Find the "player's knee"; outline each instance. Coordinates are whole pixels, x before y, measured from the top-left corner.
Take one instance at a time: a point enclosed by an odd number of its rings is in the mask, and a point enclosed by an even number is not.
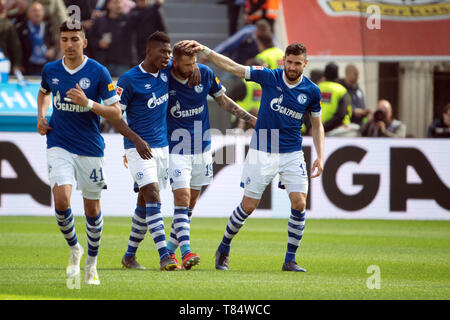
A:
[[[153,184],[149,184],[141,188],[145,202],[148,203],[160,202],[160,200],[159,189],[157,185]]]
[[[70,206],[70,197],[65,196],[60,194],[60,195],[55,194],[54,200],[55,202],[55,208],[58,210],[64,211],[68,209]]]
[[[138,195],[137,201],[137,205],[141,207],[145,207],[145,200],[142,192],[139,192]]]
[[[84,207],[86,216],[94,218],[97,216],[100,211],[100,201],[98,200],[94,200],[84,199]]]
[[[70,206],[70,200],[68,199],[55,199],[55,208],[58,210],[63,211],[67,210]]]
[[[291,205],[292,209],[296,210],[301,212],[305,210],[306,206],[306,200],[302,198],[300,198],[292,200]]]
[[[254,211],[257,207],[259,202],[260,201],[256,199],[252,199],[244,197],[244,198],[241,203],[241,206],[244,211],[249,215],[254,212]]]
[[[186,189],[179,189],[174,191],[174,202],[176,206],[181,206],[188,207],[190,204],[190,194],[188,190]]]

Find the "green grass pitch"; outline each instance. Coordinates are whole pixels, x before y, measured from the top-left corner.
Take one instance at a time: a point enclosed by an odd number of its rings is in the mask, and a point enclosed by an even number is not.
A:
[[[193,218],[191,225],[191,246],[193,251],[201,255],[201,264],[189,271],[161,272],[155,246],[149,234],[139,248],[138,261],[148,268],[144,271],[121,269],[120,261],[126,249],[132,218],[118,218],[106,217],[98,263],[98,269],[101,286],[85,286],[83,269],[80,288],[71,290],[66,286],[65,272],[69,251],[53,217],[19,217],[1,216],[0,221],[0,300],[10,299],[93,299],[226,300],[256,299],[260,300],[339,299],[448,299],[450,295],[450,221],[322,220],[307,220],[305,232],[297,257],[299,264],[307,269],[308,273],[291,273],[281,272],[287,240],[287,219],[248,219],[240,233],[233,239],[230,260],[230,271],[217,271],[214,267],[214,253],[222,237],[228,219]],[[75,217],[78,238],[87,253],[84,217]],[[380,289],[370,289],[366,286],[378,275]],[[370,266],[377,266],[379,273],[367,272]],[[165,218],[166,234],[171,220]],[[85,254],[81,263],[84,267]]]

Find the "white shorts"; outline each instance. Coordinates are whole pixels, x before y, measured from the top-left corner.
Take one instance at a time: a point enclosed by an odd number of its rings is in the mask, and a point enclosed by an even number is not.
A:
[[[77,184],[77,189],[82,191],[82,194],[84,198],[92,200],[100,200],[102,189],[106,189],[106,178],[103,166],[104,164],[104,157],[97,157],[81,156],[70,152],[60,147],[53,147],[48,149],[47,150],[47,158],[49,179],[52,189],[55,184],[62,185],[72,185]]]
[[[250,148],[245,161],[241,181],[241,185],[244,189],[244,195],[251,198],[260,199],[265,189],[278,173],[280,177],[280,184],[288,193],[295,192],[299,192],[307,194],[308,190],[308,178],[306,170],[306,164],[304,160],[303,151],[299,151],[288,153],[268,153]]]
[[[140,188],[151,183],[158,183],[160,189],[164,189],[166,187],[168,178],[168,163],[169,159],[168,152],[168,146],[161,148],[151,148],[152,159],[148,160],[143,160],[135,148],[125,149],[125,154],[127,158],[129,170],[134,180]]]
[[[212,154],[211,149],[203,153],[190,155],[170,154],[169,169],[169,174],[172,190],[176,190],[182,188],[188,188],[196,190],[201,190],[202,186],[208,185],[212,182],[213,176],[213,167]]]

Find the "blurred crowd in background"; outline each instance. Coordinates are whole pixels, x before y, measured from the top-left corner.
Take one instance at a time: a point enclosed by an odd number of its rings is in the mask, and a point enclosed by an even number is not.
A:
[[[12,73],[19,71],[25,75],[39,76],[43,66],[48,62],[60,59],[63,55],[58,46],[59,26],[68,18],[71,6],[76,5],[80,9],[80,15],[88,40],[88,46],[85,53],[107,67],[114,78],[118,77],[132,66],[140,63],[145,58],[145,45],[147,37],[156,30],[168,32],[163,9],[165,0],[0,0],[0,58],[10,59]],[[366,106],[364,93],[358,85],[359,69],[353,64],[348,64],[345,69],[345,75],[343,79],[338,78],[338,66],[331,61],[324,70],[314,69],[306,69],[306,75],[318,85],[322,93],[322,119],[327,136],[357,136],[406,138],[407,134],[406,126],[399,120],[393,118],[391,102],[381,99],[375,108]],[[282,0],[210,0],[224,5],[228,15],[228,38],[215,47],[214,51],[227,55],[238,63],[246,65],[258,65],[275,69],[283,66],[284,50],[279,45],[274,33],[274,26]],[[257,83],[233,79],[232,86],[228,88],[228,95],[250,113],[257,115],[261,98],[261,88]],[[442,116],[429,125],[428,137],[450,137],[450,103],[443,108]],[[229,123],[231,127],[249,130],[241,120],[232,118]],[[303,134],[308,136],[310,129],[307,114],[304,120]],[[207,63],[204,57],[200,56],[200,62]],[[104,125],[105,131],[110,126]]]

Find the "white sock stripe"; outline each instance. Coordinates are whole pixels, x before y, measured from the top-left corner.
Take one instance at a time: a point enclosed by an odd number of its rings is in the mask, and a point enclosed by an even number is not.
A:
[[[298,221],[290,219],[289,218],[289,223],[296,225],[305,225],[305,221]]]
[[[179,245],[180,246],[186,245],[190,245],[190,241],[188,240],[184,240],[186,241],[182,241]]]
[[[131,231],[130,236],[137,239],[144,239],[146,234],[143,234],[132,232]]]
[[[237,219],[233,216],[230,217],[229,226],[230,224],[232,225],[231,221],[235,224],[236,224],[240,227],[238,228],[243,227],[241,226],[245,223],[245,219],[244,221],[236,220]]]
[[[67,218],[73,217],[73,213],[72,210],[68,216],[67,216],[63,214],[58,214],[60,213],[55,212],[55,215],[57,219],[62,220],[69,219]]]
[[[74,225],[73,220],[72,222],[64,226],[59,226],[60,230],[62,231],[66,231],[74,227]]]
[[[148,225],[148,223],[153,221],[156,220],[162,220],[162,213],[159,213],[155,214],[151,216],[147,216],[146,218],[146,222]]]
[[[288,231],[297,235],[301,235],[303,234],[303,230],[296,229],[289,226],[288,227]]]
[[[242,214],[237,210],[234,210],[232,216],[236,217],[236,219],[240,219],[238,220],[242,221],[242,223],[245,221],[248,216],[248,215],[246,216]]]
[[[153,207],[159,207],[159,203],[146,203],[146,208]]]
[[[225,230],[224,235],[226,238],[231,239],[236,235],[234,234],[229,234],[227,230]]]
[[[189,236],[190,233],[189,230],[182,230],[176,233],[178,239],[179,238],[183,236],[187,236],[185,235]]]
[[[237,208],[238,211],[243,217],[247,218],[249,216],[242,207],[241,203]]]
[[[177,229],[181,227],[185,227],[189,228],[190,224],[186,222],[181,222],[177,223],[174,223],[173,225],[175,229]]]
[[[159,236],[164,235],[165,237],[165,233],[164,229],[160,229],[162,230],[159,230],[152,232],[151,233],[152,238],[155,238]]]
[[[160,241],[156,243],[156,245],[157,249],[162,249],[160,248],[166,247],[166,241]]]
[[[298,240],[294,238],[289,237],[288,242],[288,243],[296,246],[300,246],[299,245],[301,241],[301,240],[302,239]]]
[[[188,210],[189,208],[188,207],[180,206],[174,206],[174,209],[177,210]]]
[[[86,223],[86,228],[88,228],[90,230],[102,230],[103,228],[103,220],[102,223],[95,226],[91,225],[93,224]]]
[[[164,226],[163,221],[158,221],[152,224],[148,225],[148,229],[151,230],[152,230],[157,227],[161,225]]]
[[[134,247],[138,248],[136,247],[138,247],[140,243],[129,240],[128,245]]]
[[[146,224],[146,219],[142,218],[135,214],[134,213],[133,219],[140,223],[145,224]]]
[[[96,238],[100,239],[102,234],[101,230],[100,232],[92,232],[88,230],[86,230],[87,235],[92,238],[94,239],[98,239]]]
[[[146,231],[147,229],[147,225],[143,226],[135,224],[132,224],[132,228],[139,230]]]
[[[73,229],[70,233],[66,234],[64,234],[64,238],[66,239],[70,239],[74,237],[75,233],[75,229]]]
[[[227,225],[230,230],[236,233],[240,230],[240,228],[236,228],[235,226],[230,223],[227,224],[229,225]]]
[[[98,239],[98,241],[91,241],[88,237],[87,241],[88,239],[88,244],[93,247],[98,247],[100,245],[101,239]]]

